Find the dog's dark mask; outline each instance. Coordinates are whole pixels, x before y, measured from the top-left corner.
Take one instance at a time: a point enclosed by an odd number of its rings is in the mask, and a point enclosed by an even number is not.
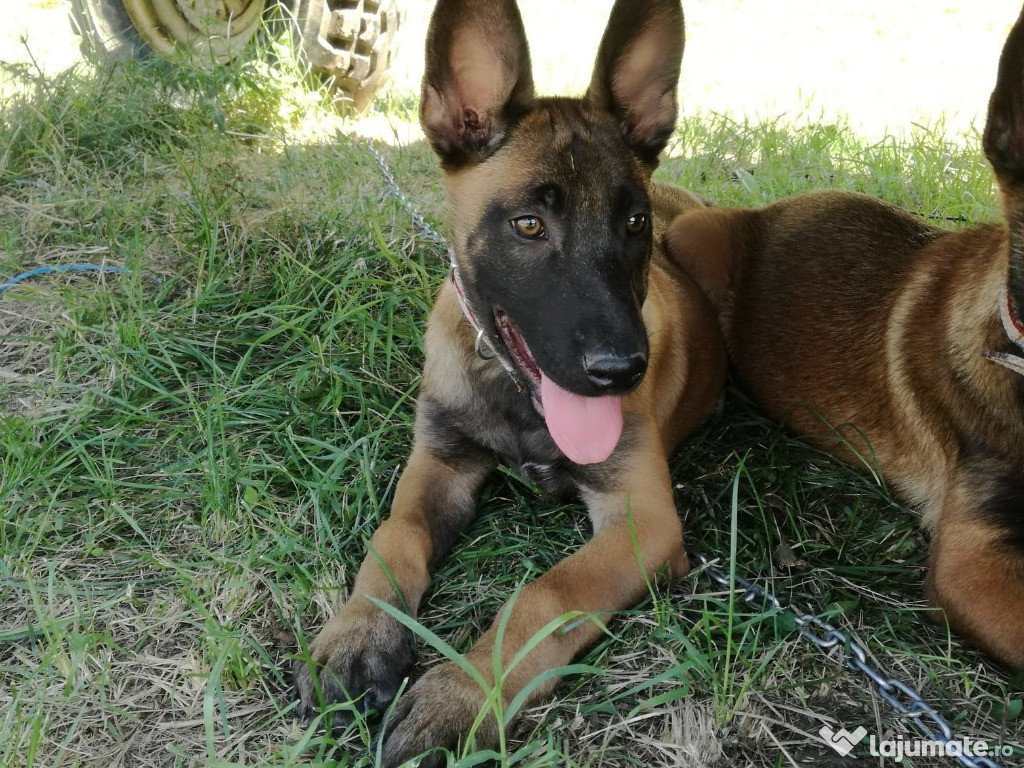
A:
[[[623,394],[635,387],[646,370],[648,339],[641,315],[652,243],[652,218],[646,190],[646,172],[631,153],[613,122],[590,115],[575,101],[545,101],[503,148],[473,173],[499,172],[507,161],[526,163],[530,171],[513,187],[484,207],[481,218],[468,234],[460,256],[472,264],[462,272],[467,295],[477,312],[493,347],[510,358],[533,387],[538,387],[540,371],[566,389],[581,395]]]
[[[1020,134],[1024,104],[1019,85],[1024,74],[1024,25],[1020,18],[1011,31],[1001,55],[996,86],[991,96],[982,142],[985,153],[994,171],[1003,195],[1004,206],[1009,232],[1009,262],[1005,293],[1001,298],[1001,313],[1006,333],[1018,349],[1024,349],[1024,190],[1024,154]],[[1016,356],[996,353],[992,356],[1012,370],[1024,375],[1024,360]]]

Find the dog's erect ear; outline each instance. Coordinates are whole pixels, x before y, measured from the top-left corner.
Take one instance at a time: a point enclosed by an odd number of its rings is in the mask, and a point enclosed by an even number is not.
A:
[[[534,90],[528,46],[521,16],[514,0],[438,0],[431,19],[426,46],[426,62],[420,109],[421,126],[443,165],[450,168],[485,159],[500,146],[508,129],[534,102]]]
[[[1010,234],[1011,252],[1009,274],[1009,291],[1015,305],[1018,323],[1024,310],[1024,9],[1010,32],[1001,54],[996,85],[990,99],[987,121],[983,137],[983,148],[996,174],[1003,196],[1004,207]]]
[[[1008,181],[1015,177],[1019,180],[1024,180],[1024,10],[1010,32],[1001,54],[996,85],[990,99],[988,115],[983,141],[985,153],[1001,181],[1006,177]]]
[[[594,71],[585,99],[591,105],[612,113],[620,122],[626,140],[645,161],[654,165],[674,129],[677,115],[677,90],[684,44],[684,20],[679,0],[616,0],[600,46]]]

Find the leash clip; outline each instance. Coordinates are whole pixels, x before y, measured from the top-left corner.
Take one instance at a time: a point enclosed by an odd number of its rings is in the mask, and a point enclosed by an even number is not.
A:
[[[477,333],[474,345],[475,352],[480,359],[487,361],[494,359],[496,354],[490,344],[486,342],[484,329],[480,328]]]
[[[520,378],[511,361],[498,354],[497,350],[486,338],[484,329],[472,309],[466,296],[462,283],[458,266],[454,258],[454,251],[450,250],[449,253],[452,260],[450,273],[453,286],[460,307],[467,321],[476,332],[474,347],[475,352],[479,359],[488,362],[497,358],[512,380],[516,387],[520,392],[524,391],[524,385]]]

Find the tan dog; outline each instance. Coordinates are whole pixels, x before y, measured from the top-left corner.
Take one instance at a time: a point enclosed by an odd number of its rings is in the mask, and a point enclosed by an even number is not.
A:
[[[1005,44],[983,143],[1002,190],[1007,223],[957,232],[939,230],[886,203],[860,195],[828,191],[790,198],[758,210],[708,210],[679,217],[665,237],[672,257],[697,279],[716,305],[732,361],[743,384],[769,413],[850,463],[878,466],[889,483],[912,504],[919,505],[933,538],[928,588],[954,629],[1012,668],[1024,662],[1024,361],[1016,356],[1024,342],[1020,312],[1024,305],[1024,15]]]
[[[453,232],[455,269],[438,296],[425,336],[426,358],[411,457],[398,485],[390,516],[375,534],[346,604],[311,645],[312,665],[298,664],[296,681],[304,712],[336,700],[383,712],[413,664],[412,633],[369,598],[415,613],[429,586],[429,572],[474,517],[477,495],[496,464],[506,462],[549,491],[572,494],[584,500],[595,532],[592,541],[521,591],[510,611],[500,650],[504,667],[552,620],[584,615],[543,640],[500,681],[505,706],[540,674],[566,664],[600,635],[600,622],[644,596],[650,578],[667,567],[677,577],[689,569],[666,460],[672,449],[710,413],[725,378],[726,358],[713,310],[698,289],[663,257],[662,231],[679,211],[703,205],[688,192],[650,182],[677,115],[676,91],[683,45],[683,17],[678,0],[617,0],[600,48],[592,82],[583,99],[535,97],[525,33],[514,0],[439,0],[430,25],[421,111],[421,124],[444,169]],[[382,764],[392,767],[433,747],[459,748],[485,708],[485,690],[453,662],[429,669],[399,700],[387,723]],[[465,657],[491,686],[497,620]],[[497,721],[488,714],[473,735],[478,748],[497,745]],[[531,691],[531,699],[553,689],[551,678]]]

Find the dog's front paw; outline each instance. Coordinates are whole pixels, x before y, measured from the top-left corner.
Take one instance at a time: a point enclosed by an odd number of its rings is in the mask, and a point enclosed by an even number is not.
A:
[[[295,664],[294,678],[300,716],[310,717],[323,705],[350,703],[363,712],[383,712],[394,698],[412,663],[413,657],[413,638],[410,630],[367,601],[346,604],[326,625],[310,648],[310,661],[300,660]],[[340,728],[352,720],[352,711],[340,709],[334,712],[331,724]]]
[[[481,717],[481,711],[487,706],[486,695],[482,688],[456,664],[449,662],[430,669],[400,698],[387,720],[381,763],[386,768],[397,768],[410,760],[430,751],[418,764],[422,768],[439,768],[445,764],[444,749],[456,755],[469,741],[478,749],[495,748],[498,743],[497,721],[492,711]],[[482,721],[474,729],[478,719]]]

